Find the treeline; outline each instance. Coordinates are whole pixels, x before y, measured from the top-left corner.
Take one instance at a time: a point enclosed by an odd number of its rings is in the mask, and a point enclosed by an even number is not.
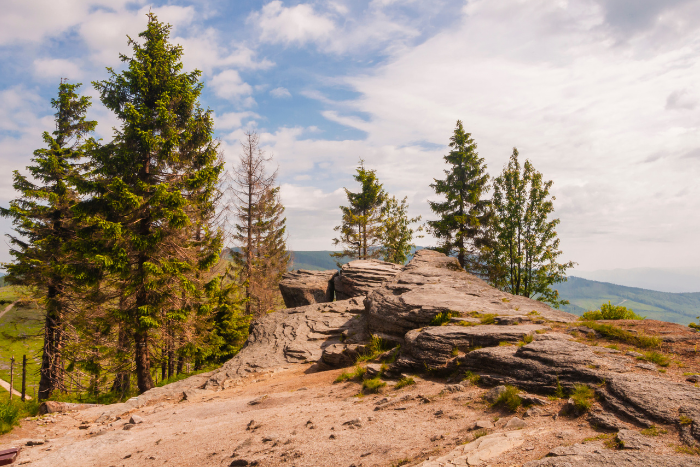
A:
[[[553,285],[566,280],[565,270],[573,266],[573,262],[558,263],[561,252],[556,230],[559,220],[552,217],[554,196],[550,194],[552,181],[546,181],[529,160],[521,165],[518,151],[515,147],[509,161],[499,176],[491,180],[484,159],[478,156],[476,143],[458,120],[449,144],[451,150],[444,157],[447,167],[444,179],[436,179],[430,186],[442,201],[429,201],[430,207],[437,218],[414,230],[411,226],[421,218],[409,218],[407,199],[399,201],[385,192],[374,171],[367,169],[361,160],[354,179],[362,185],[359,192],[346,191],[349,206],[341,206],[342,223],[334,229],[341,234],[332,241],[344,249],[332,256],[362,259],[379,258],[399,264],[404,264],[413,246],[414,233],[424,229],[438,240],[438,245],[434,249],[457,258],[464,269],[485,279],[492,285],[507,292],[544,301],[558,308],[569,301],[562,300]]]
[[[34,152],[28,176],[14,171],[14,187],[20,195],[0,212],[13,220],[16,234],[10,236],[14,261],[5,265],[8,283],[30,286],[44,305],[45,319],[39,394],[40,400],[66,393],[112,393],[126,398],[136,386],[140,393],[152,388],[159,373],[161,380],[223,361],[235,354],[245,341],[250,319],[283,306],[275,282],[287,268],[286,229],[274,171],[269,173],[270,158],[261,151],[256,134],[248,133],[242,145],[239,164],[227,174],[217,140],[213,138],[214,124],[211,111],[200,106],[201,71],[183,72],[181,47],[168,43],[170,28],[149,13],[147,27],[138,41],[128,40],[133,54],[119,56],[125,67],[120,73],[108,67],[109,79],[93,82],[103,104],[120,121],[111,142],[105,143],[92,136],[98,122],[86,119],[91,99],[78,95],[79,85],[61,81],[57,98],[50,101],[55,110],[56,131],[42,134],[46,147]],[[220,254],[229,239],[242,247],[241,253],[225,259]]]

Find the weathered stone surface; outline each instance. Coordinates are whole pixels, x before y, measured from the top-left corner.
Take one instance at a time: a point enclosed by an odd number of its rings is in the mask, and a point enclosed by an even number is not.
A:
[[[333,344],[324,348],[322,354],[322,361],[326,364],[334,368],[342,368],[353,365],[358,357],[363,353],[366,347],[364,345],[356,344]]]
[[[367,295],[370,291],[380,286],[385,282],[394,278],[401,271],[401,266],[395,264],[373,259],[369,260],[357,260],[348,262],[342,266],[339,274],[333,278],[336,300],[343,300],[355,297],[359,297]]]
[[[481,437],[465,445],[458,447],[447,454],[435,459],[430,459],[420,464],[419,467],[443,467],[472,466],[481,465],[486,461],[523,444],[523,435],[522,431],[513,431],[511,432],[493,434]]]
[[[241,351],[218,370],[212,374],[205,385],[206,389],[223,388],[227,381],[256,370],[277,367],[289,364],[320,361],[325,348],[334,344],[341,344],[341,334],[345,344],[360,343],[366,340],[366,327],[362,313],[364,306],[359,299],[346,300],[287,309],[265,315],[251,324],[249,338]]]
[[[640,433],[633,430],[626,429],[622,429],[618,432],[617,437],[624,449],[629,450],[640,450],[654,448],[657,443]]]
[[[438,368],[457,356],[453,354],[455,348],[464,353],[475,347],[497,346],[500,342],[513,343],[520,341],[526,336],[532,335],[535,331],[548,329],[542,325],[525,325],[503,326],[496,325],[464,326],[434,326],[410,331],[404,336],[405,344],[402,348],[402,356],[404,360],[411,359],[417,363],[417,367]]]
[[[626,369],[607,357],[594,354],[587,345],[558,338],[551,339],[552,333],[549,339],[539,339],[516,350],[512,347],[495,347],[476,350],[460,358],[460,368],[480,372],[483,381],[493,384],[508,384],[534,391],[555,392],[558,383],[567,388],[572,388],[574,384],[588,384],[593,387],[608,409],[625,416],[642,426],[648,426],[656,422],[678,425],[681,412],[691,421],[685,424],[693,438],[700,440],[700,390],[692,386],[648,374],[626,373]]]
[[[588,422],[594,427],[596,428],[616,431],[625,428],[624,424],[623,424],[613,415],[603,411],[599,410],[590,412],[587,418]]]
[[[279,286],[284,301],[287,308],[292,308],[320,303],[332,302],[334,298],[334,293],[333,278],[338,274],[338,270],[314,271],[301,269],[299,270],[291,271],[284,274]]]
[[[500,385],[493,388],[492,388],[484,394],[484,399],[492,403],[496,402],[496,401],[502,394],[506,392],[506,388],[504,385]]]
[[[505,428],[508,429],[521,429],[526,427],[527,423],[523,420],[517,417],[513,417],[506,423]]]
[[[455,312],[467,317],[469,313],[492,314],[499,316],[516,316],[523,321],[528,321],[532,318],[563,322],[575,321],[577,317],[571,314],[553,309],[541,302],[499,291],[478,278],[463,271],[455,259],[431,250],[419,250],[413,259],[396,277],[370,292],[366,299],[368,322],[371,332],[401,343],[405,334],[409,331],[428,325],[437,314],[443,312]]]
[[[669,467],[696,467],[700,466],[700,458],[692,456],[659,455],[646,452],[620,451],[599,450],[597,452],[576,454],[575,455],[550,457],[525,463],[523,467],[572,467],[576,466],[599,467],[638,467],[642,466]]]

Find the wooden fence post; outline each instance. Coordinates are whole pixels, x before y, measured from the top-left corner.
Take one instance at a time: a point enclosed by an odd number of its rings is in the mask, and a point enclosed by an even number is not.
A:
[[[13,378],[14,360],[15,362],[14,356],[11,357],[10,372],[10,395],[9,399],[10,401],[12,400],[13,392]]]
[[[26,374],[27,360],[26,353],[23,357],[22,379],[22,381],[21,400],[24,402],[26,399]]]

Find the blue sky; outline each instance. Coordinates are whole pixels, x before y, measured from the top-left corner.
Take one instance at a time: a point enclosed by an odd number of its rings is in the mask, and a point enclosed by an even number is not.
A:
[[[329,1],[189,1],[157,2],[114,0],[4,0],[0,28],[0,202],[6,204],[12,198],[11,171],[28,165],[33,150],[41,147],[41,131],[53,129],[50,101],[62,76],[84,84],[83,91],[95,98],[91,116],[99,122],[98,135],[108,140],[117,121],[100,104],[90,82],[106,78],[105,66],[119,67],[118,53],[129,53],[125,35],[136,37],[145,27],[148,9],[173,25],[172,41],[183,45],[185,67],[202,69],[205,88],[201,103],[215,111],[216,131],[229,164],[235,163],[239,150],[238,138],[248,129],[255,129],[278,165],[282,199],[286,205],[291,247],[300,250],[330,249],[344,197],[342,186],[353,188],[352,174],[360,157],[375,170],[389,193],[410,198],[411,214],[431,218],[426,200],[435,198],[428,185],[443,172],[442,156],[458,118],[473,135],[493,177],[501,171],[514,146],[553,182],[564,258],[578,262],[580,269],[696,266],[700,260],[697,238],[700,227],[700,59],[700,3],[692,1],[621,0]],[[0,249],[0,260],[9,260],[6,247]],[[0,228],[5,234],[12,227],[3,219]]]

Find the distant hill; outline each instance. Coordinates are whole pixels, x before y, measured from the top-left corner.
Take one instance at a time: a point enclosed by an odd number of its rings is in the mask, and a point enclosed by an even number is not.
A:
[[[700,267],[686,267],[684,268],[642,268],[599,270],[589,271],[579,270],[569,271],[574,276],[590,280],[610,283],[625,286],[672,293],[687,293],[700,292]]]
[[[337,259],[330,256],[333,251],[292,251],[293,259],[292,269],[323,270],[337,269],[336,260]],[[344,258],[339,261],[342,265],[348,262],[352,259]]]
[[[609,301],[614,304],[624,306],[647,318],[683,324],[687,324],[695,320],[700,314],[700,292],[690,293],[670,293],[617,285],[605,282],[601,282],[570,276],[567,282],[555,285],[561,296],[572,303],[562,309],[580,316],[587,310],[599,309],[600,305]]]

